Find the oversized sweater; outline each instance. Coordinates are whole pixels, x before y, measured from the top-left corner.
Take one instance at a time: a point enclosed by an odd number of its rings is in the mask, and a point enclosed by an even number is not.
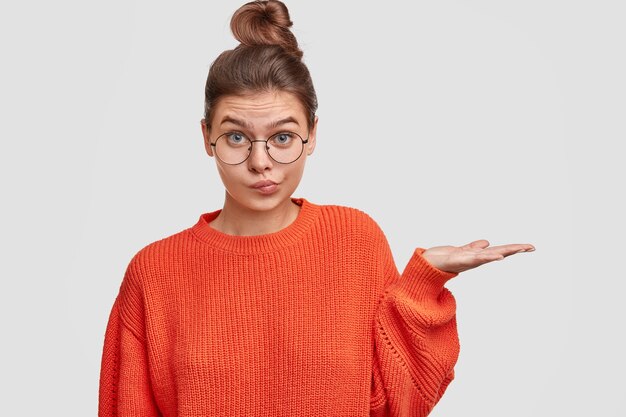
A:
[[[143,247],[130,260],[109,316],[102,353],[99,392],[99,416],[185,417],[288,416],[427,416],[453,379],[459,348],[454,297],[443,285],[457,274],[439,270],[422,258],[423,248],[416,248],[402,274],[397,271],[386,237],[372,218],[358,209],[332,205],[316,205],[303,198],[291,199],[301,207],[297,218],[288,226],[274,233],[254,236],[230,236],[211,227],[209,223],[219,214],[219,210],[201,214],[195,225]]]

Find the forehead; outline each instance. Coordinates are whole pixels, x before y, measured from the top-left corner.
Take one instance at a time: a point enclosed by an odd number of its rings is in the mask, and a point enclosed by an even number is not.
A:
[[[223,119],[228,118],[233,118],[245,121],[249,127],[265,127],[268,123],[278,119],[284,119],[290,117],[295,118],[299,125],[303,126],[306,119],[304,110],[302,105],[295,95],[291,93],[283,91],[251,93],[244,95],[230,95],[222,97],[216,107],[214,115],[214,121],[219,128]]]

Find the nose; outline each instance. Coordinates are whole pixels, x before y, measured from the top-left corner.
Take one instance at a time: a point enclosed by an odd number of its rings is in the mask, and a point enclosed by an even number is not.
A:
[[[250,154],[248,160],[248,165],[250,169],[258,172],[262,172],[267,169],[271,168],[273,166],[273,162],[269,155],[267,151],[267,143],[264,141],[257,140],[259,141],[251,141],[251,149]],[[257,142],[258,146],[254,146]]]

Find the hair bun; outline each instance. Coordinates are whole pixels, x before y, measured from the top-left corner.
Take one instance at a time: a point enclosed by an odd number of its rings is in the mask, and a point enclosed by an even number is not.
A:
[[[289,28],[293,25],[287,8],[284,3],[278,0],[257,1],[259,0],[244,4],[232,15],[230,26],[234,36],[241,44],[249,46],[264,45],[279,45],[287,52],[296,56],[300,59],[304,53],[299,48],[295,37]]]

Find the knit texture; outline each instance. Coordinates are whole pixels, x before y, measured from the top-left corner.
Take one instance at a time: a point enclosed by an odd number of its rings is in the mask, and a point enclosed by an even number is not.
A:
[[[397,270],[386,237],[374,220],[358,209],[331,205],[316,205],[303,198],[291,200],[302,207],[295,221],[278,232],[256,236],[232,236],[213,229],[209,224],[220,212],[203,213],[195,225],[142,248],[131,259],[110,313],[104,339],[99,386],[99,416],[185,417],[234,416],[427,416],[452,381],[459,350],[454,297],[443,285],[458,274],[439,270],[422,258],[423,248],[416,248],[402,275]]]

